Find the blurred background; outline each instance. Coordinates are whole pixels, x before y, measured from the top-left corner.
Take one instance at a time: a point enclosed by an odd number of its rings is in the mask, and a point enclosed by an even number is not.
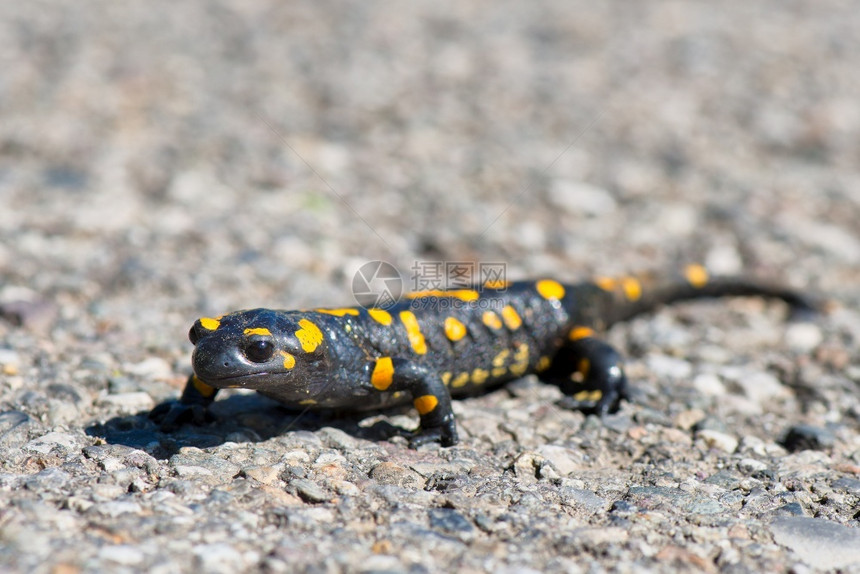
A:
[[[509,279],[544,273],[567,279],[661,268],[699,259],[721,272],[749,271],[852,297],[860,263],[859,127],[860,19],[852,2],[647,2],[303,2],[245,1],[207,2],[4,2],[0,27],[0,266],[5,300],[32,297],[50,301],[66,324],[86,335],[114,333],[172,351],[193,317],[256,305],[284,307],[351,303],[350,279],[366,260],[389,261],[407,274],[416,261],[506,261]]]

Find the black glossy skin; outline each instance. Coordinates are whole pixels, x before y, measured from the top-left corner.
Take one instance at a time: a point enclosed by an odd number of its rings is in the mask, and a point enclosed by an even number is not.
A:
[[[505,288],[453,292],[453,297],[440,292],[404,299],[384,313],[359,307],[306,311],[279,311],[260,309],[235,312],[216,319],[198,319],[189,335],[195,346],[192,362],[194,370],[177,409],[163,409],[154,415],[170,424],[184,408],[207,406],[220,388],[250,388],[292,407],[357,411],[413,401],[421,416],[421,425],[412,438],[412,446],[434,440],[448,446],[457,442],[456,428],[450,398],[465,395],[533,373],[549,383],[558,384],[569,397],[567,405],[603,414],[614,411],[627,391],[619,353],[595,336],[595,331],[661,304],[680,299],[727,295],[758,295],[781,298],[800,310],[813,307],[802,297],[792,292],[736,279],[710,279],[691,274],[687,273],[667,282],[629,278],[565,285],[550,280],[509,283]],[[485,319],[485,311],[494,311],[497,320]],[[409,318],[409,312],[417,322],[417,331]]]

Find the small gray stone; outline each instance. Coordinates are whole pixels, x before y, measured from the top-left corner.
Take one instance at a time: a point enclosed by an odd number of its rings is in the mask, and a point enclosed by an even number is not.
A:
[[[767,470],[768,466],[767,464],[757,460],[749,458],[743,458],[738,463],[738,469],[748,475]]]
[[[610,506],[610,502],[591,491],[586,489],[567,487],[562,487],[559,492],[563,504],[576,508],[581,508],[593,514],[607,510]]]
[[[241,466],[215,455],[210,454],[195,448],[183,448],[180,452],[170,458],[169,464],[175,471],[180,478],[199,476],[212,476],[221,481],[229,481],[239,473]]]
[[[30,490],[39,492],[46,491],[58,491],[66,487],[72,478],[70,474],[58,468],[52,467],[43,470],[33,475],[24,480],[24,485]]]
[[[295,479],[290,482],[290,486],[294,488],[300,497],[307,502],[319,503],[328,501],[332,499],[332,495],[326,490],[312,481],[304,479]]]
[[[131,514],[140,515],[143,511],[140,504],[132,500],[113,500],[95,504],[88,511],[114,518],[124,514]]]
[[[230,545],[225,543],[213,543],[211,544],[204,544],[196,546],[193,551],[200,570],[206,572],[210,572],[214,574],[231,574],[238,572],[245,571],[247,566],[241,553]]]
[[[817,324],[806,322],[799,322],[788,325],[785,332],[785,340],[787,345],[797,352],[808,353],[815,349],[823,341],[823,334],[821,329]]]
[[[826,569],[860,567],[860,530],[844,526],[819,518],[797,517],[779,517],[771,523],[770,528],[777,543],[787,547],[796,553],[803,562],[815,568]]]
[[[124,413],[132,413],[143,410],[150,410],[155,404],[153,399],[150,394],[142,391],[128,392],[117,394],[107,394],[102,396],[97,400],[97,404],[107,406],[111,406]]]
[[[56,432],[50,432],[31,441],[24,446],[24,449],[37,452],[44,454],[50,453],[54,448],[64,452],[79,448],[79,437],[70,433]]]
[[[860,497],[860,480],[848,477],[842,477],[832,483],[833,488],[845,491],[854,496]]]
[[[418,473],[392,462],[382,462],[373,467],[370,473],[370,477],[383,484],[393,485],[405,488],[412,488],[416,489],[423,488],[427,481]]]
[[[15,410],[11,410],[0,413],[0,446],[10,448],[19,448],[27,443],[29,431],[35,424],[33,420],[25,413]]]
[[[696,437],[704,441],[709,448],[714,448],[729,453],[733,453],[737,449],[739,442],[737,438],[727,433],[711,430],[701,430],[696,433]]]
[[[798,424],[789,428],[782,443],[789,451],[794,452],[802,450],[822,450],[833,447],[836,441],[835,435],[829,430],[825,428],[812,425],[802,424]]]
[[[475,528],[472,523],[455,509],[447,508],[437,508],[429,510],[429,521],[430,527],[443,533],[453,535],[465,541],[473,539],[476,533]]]
[[[617,203],[611,194],[606,190],[580,181],[566,180],[555,180],[549,190],[550,200],[558,207],[572,213],[584,213],[590,215],[598,215],[610,213],[616,209]]]

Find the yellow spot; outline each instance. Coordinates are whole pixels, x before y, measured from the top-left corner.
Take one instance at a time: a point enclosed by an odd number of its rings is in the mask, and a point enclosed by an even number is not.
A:
[[[453,297],[467,302],[477,300],[480,296],[478,292],[470,289],[452,290],[447,291],[434,289],[432,290],[418,291],[404,295],[407,299],[411,299],[427,297]]]
[[[491,370],[491,372],[492,376],[497,378],[502,376],[507,372],[507,368],[505,367],[496,367]]]
[[[510,366],[510,371],[513,375],[518,376],[522,376],[527,369],[527,363],[518,363]]]
[[[594,336],[594,330],[588,327],[582,326],[576,326],[569,332],[568,337],[569,341],[574,341]]]
[[[578,401],[586,401],[595,402],[599,401],[602,397],[602,391],[598,390],[584,390],[572,395],[572,398]]]
[[[515,330],[519,328],[522,324],[522,320],[514,308],[510,305],[506,305],[501,312],[503,320],[508,329]]]
[[[371,375],[371,383],[377,390],[384,391],[390,386],[393,380],[394,369],[392,359],[389,357],[380,357],[376,362]]]
[[[401,311],[399,315],[401,320],[405,327],[410,344],[415,352],[422,355],[427,352],[426,342],[423,334],[421,333],[419,324],[414,314],[409,311]]]
[[[390,314],[386,311],[381,309],[375,308],[368,309],[368,313],[374,320],[383,325],[387,326],[392,323],[392,318]]]
[[[515,351],[513,356],[514,362],[509,368],[511,373],[516,376],[522,376],[528,368],[529,348],[528,344],[519,344]]]
[[[500,319],[496,313],[492,311],[485,311],[482,315],[482,322],[488,327],[492,329],[497,330],[502,327],[502,323]]]
[[[536,282],[536,288],[539,294],[545,299],[562,299],[565,293],[565,289],[561,284],[553,280],[546,279]]]
[[[498,353],[491,361],[493,366],[498,367],[504,365],[510,353],[509,349],[505,349]]]
[[[296,361],[293,355],[283,351],[280,352],[284,358],[283,363],[283,367],[288,370],[294,368]]]
[[[356,316],[359,315],[359,311],[355,308],[336,308],[334,309],[315,309],[314,311],[321,313],[342,317],[346,315],[352,315]]]
[[[497,280],[490,280],[484,283],[482,287],[489,289],[494,289],[498,290],[507,288],[509,285],[509,281],[503,280],[495,279]]]
[[[450,340],[456,342],[463,338],[466,334],[467,330],[464,324],[454,317],[447,317],[444,322],[444,329],[446,337]]]
[[[266,328],[247,328],[243,331],[245,336],[258,335],[267,336],[271,336],[271,332]]]
[[[438,404],[438,399],[433,395],[423,395],[414,399],[413,404],[420,415],[424,415],[433,411]]]
[[[323,334],[316,324],[307,319],[301,319],[298,324],[301,328],[295,334],[300,343],[303,350],[309,353],[313,352],[323,341]]]
[[[208,398],[214,396],[217,391],[217,389],[207,384],[200,379],[195,375],[191,377],[191,382],[193,386],[203,397]]]
[[[311,406],[317,404],[317,401],[313,399],[305,399],[301,401],[300,400],[299,405],[306,406]]]
[[[617,284],[616,279],[608,277],[597,277],[592,280],[600,288],[605,291],[612,291],[616,288]]]
[[[489,371],[479,368],[477,368],[472,371],[471,379],[473,383],[478,385],[482,384],[486,381],[489,376]]]
[[[547,356],[540,357],[536,367],[536,371],[539,372],[545,371],[549,367],[551,363],[551,359]]]
[[[220,325],[220,320],[215,318],[203,317],[205,318],[198,319],[202,327],[210,331],[214,331],[218,329]]]
[[[450,372],[443,372],[440,377],[444,385],[448,386],[451,379],[452,375],[452,373]]]
[[[514,360],[518,362],[524,361],[528,359],[529,353],[529,348],[528,344],[522,343],[517,345],[514,355]]]
[[[467,372],[458,374],[451,383],[451,387],[458,388],[463,386],[467,384],[469,380],[469,373]]]
[[[642,292],[642,288],[640,283],[637,279],[630,277],[626,277],[621,280],[622,287],[626,297],[630,301],[636,301],[640,299]]]
[[[588,358],[583,358],[578,362],[577,370],[584,378],[588,376],[590,369],[590,362]]]
[[[684,276],[692,287],[697,288],[701,288],[705,286],[709,280],[709,275],[706,269],[702,265],[693,264],[686,267],[684,271]]]

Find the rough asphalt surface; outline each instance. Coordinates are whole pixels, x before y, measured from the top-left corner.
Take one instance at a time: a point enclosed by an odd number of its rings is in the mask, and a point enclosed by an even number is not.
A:
[[[79,572],[596,572],[603,571],[860,572],[860,13],[850,1],[674,2],[265,2],[4,2],[0,11],[0,571],[68,574]],[[387,260],[408,273],[416,261],[506,262],[508,278],[551,276],[565,279],[663,269],[698,260],[719,271],[748,273],[825,295],[832,303],[829,314],[789,323],[782,303],[742,299],[681,304],[615,327],[606,336],[625,353],[636,392],[619,413],[602,420],[558,407],[559,392],[531,377],[455,405],[462,443],[409,450],[390,426],[415,426],[417,415],[408,410],[334,418],[297,416],[258,396],[235,393],[218,400],[212,423],[163,434],[145,415],[154,405],[177,396],[189,370],[188,329],[195,318],[253,306],[288,308],[351,304],[350,281],[359,264]]]

